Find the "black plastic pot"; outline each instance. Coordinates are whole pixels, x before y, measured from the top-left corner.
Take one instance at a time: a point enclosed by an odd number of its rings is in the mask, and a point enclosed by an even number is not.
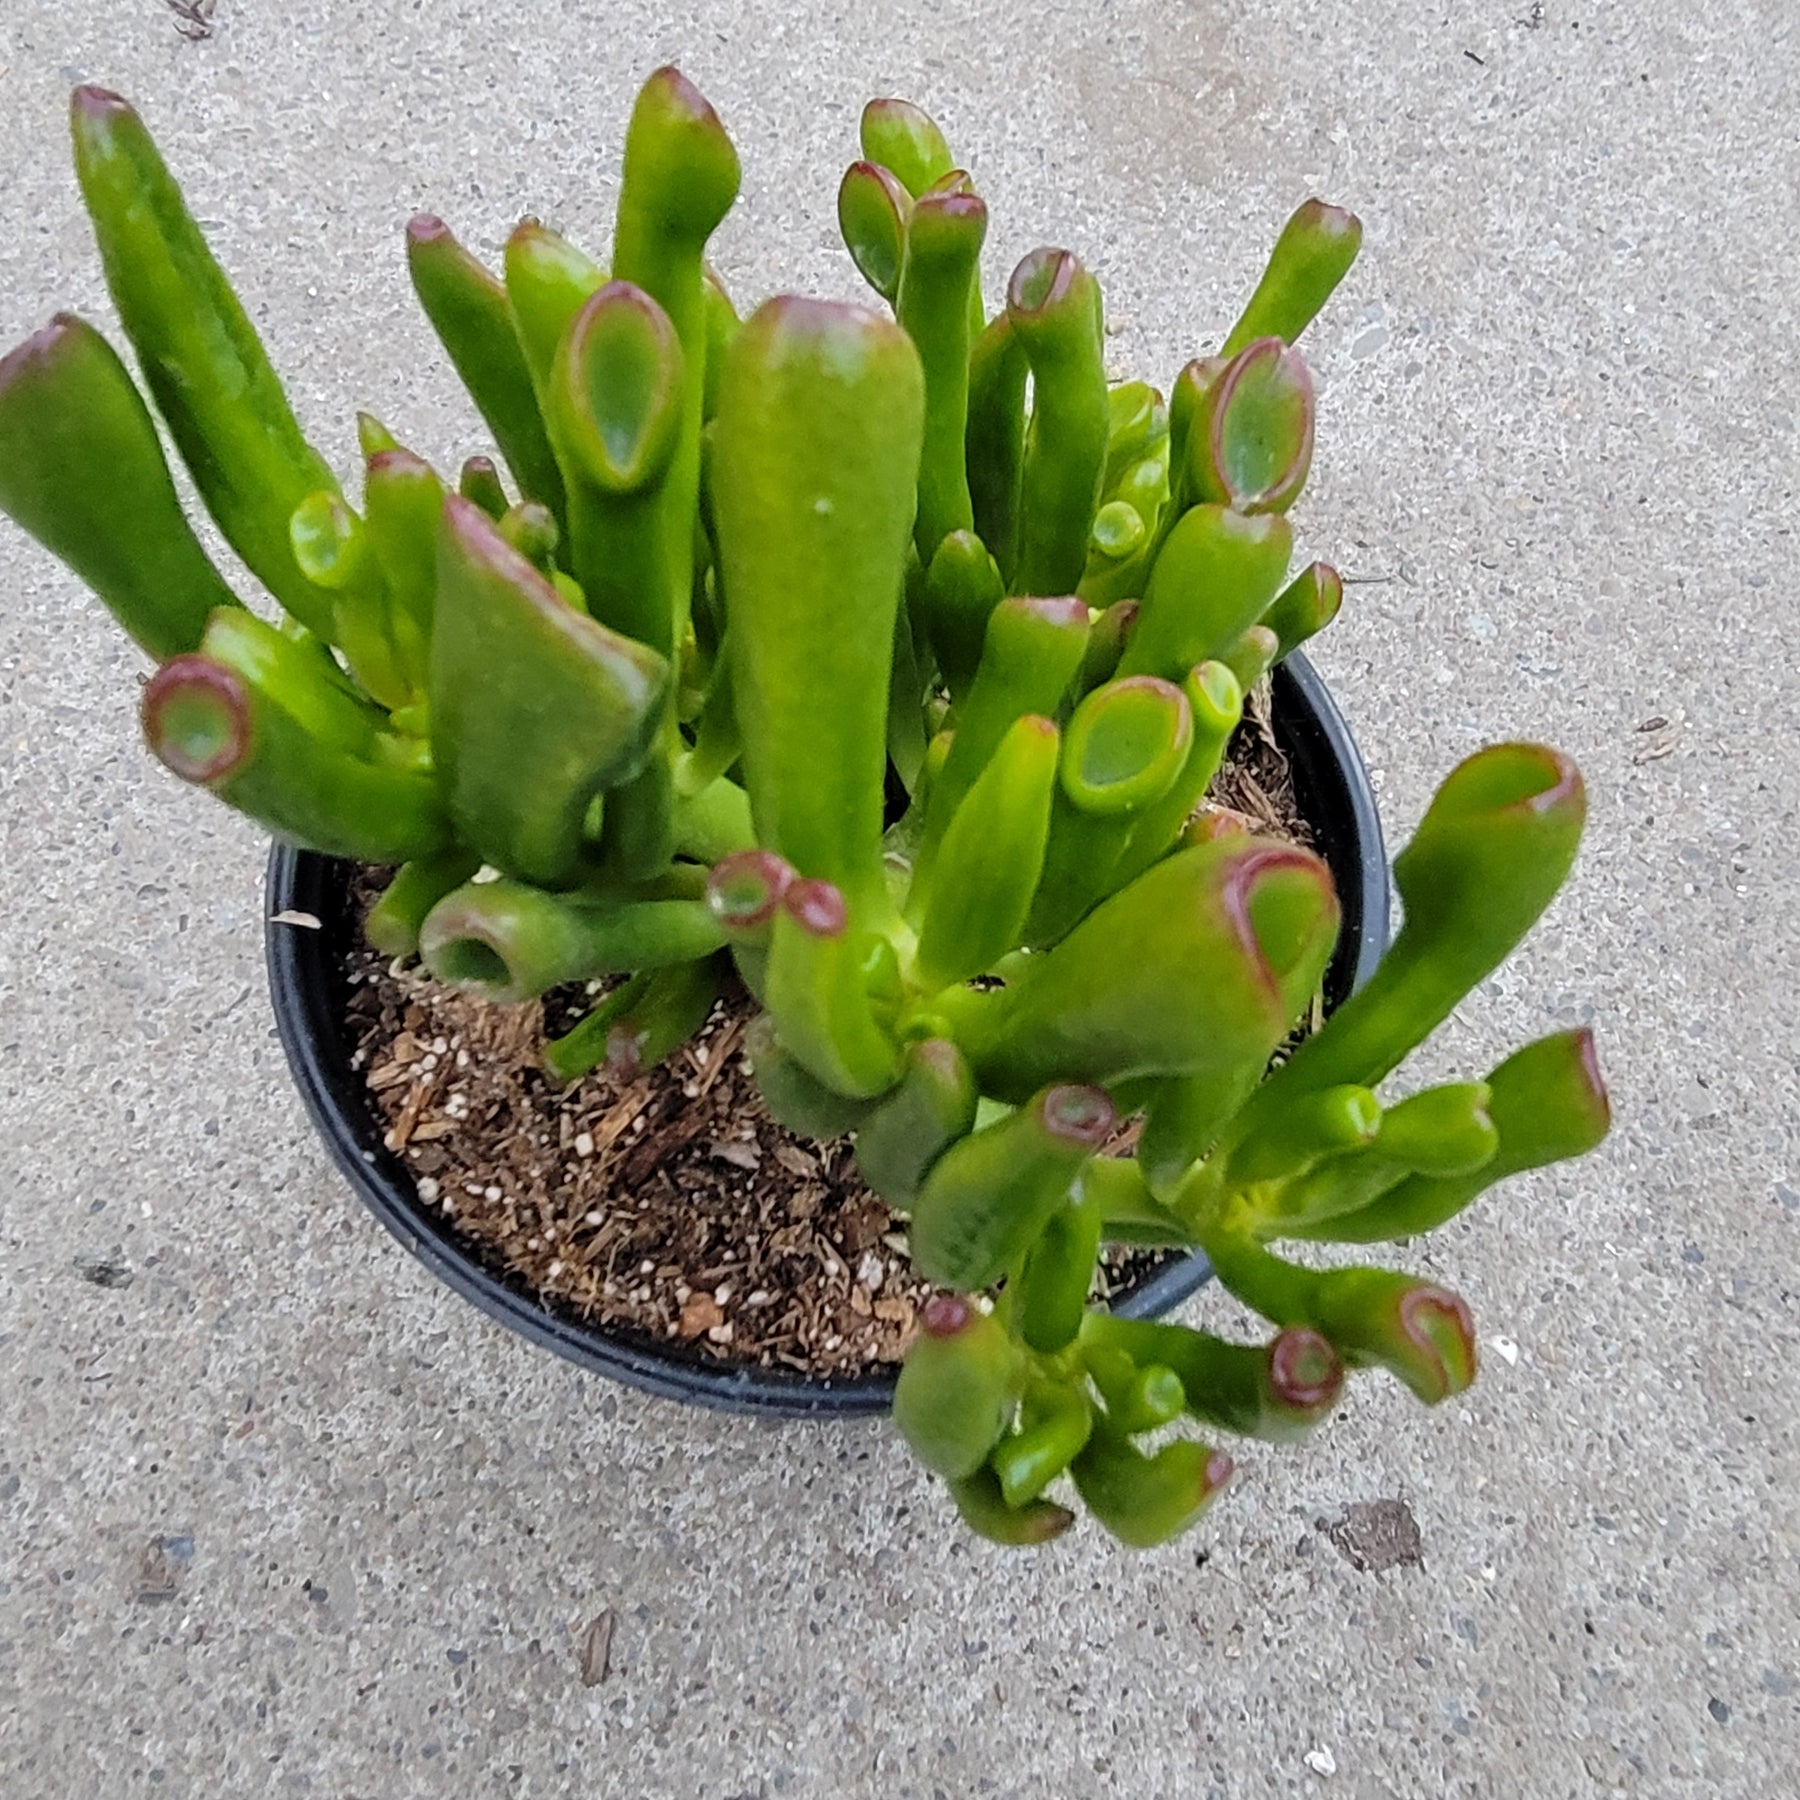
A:
[[[555,1309],[524,1284],[487,1268],[435,1208],[419,1200],[410,1170],[383,1142],[383,1122],[351,1057],[354,1046],[345,1026],[344,952],[357,929],[349,904],[352,864],[277,845],[267,868],[267,964],[280,1038],[305,1105],[338,1167],[378,1219],[438,1277],[491,1317],[585,1368],[660,1396],[733,1411],[780,1417],[875,1415],[889,1408],[894,1384],[886,1375],[834,1380],[782,1369],[732,1368],[684,1345],[590,1322]],[[1340,893],[1344,927],[1326,981],[1327,1004],[1336,1005],[1366,979],[1388,941],[1388,875],[1374,798],[1354,740],[1322,681],[1297,653],[1276,672],[1273,714],[1276,734],[1291,760],[1301,811],[1312,823]],[[1212,1273],[1204,1257],[1195,1253],[1163,1268],[1116,1302],[1117,1310],[1140,1318],[1165,1313],[1196,1290]],[[274,922],[274,916],[290,909],[316,916],[320,930]]]

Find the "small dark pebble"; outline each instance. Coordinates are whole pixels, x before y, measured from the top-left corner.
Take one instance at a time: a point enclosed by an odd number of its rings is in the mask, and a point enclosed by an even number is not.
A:
[[[74,1268],[81,1278],[98,1287],[106,1289],[123,1289],[129,1287],[134,1279],[133,1272],[125,1260],[122,1249],[116,1247],[107,1252],[79,1251],[74,1258]]]
[[[1697,1244],[1689,1243],[1684,1246],[1682,1254],[1683,1261],[1691,1265],[1703,1265],[1706,1259],[1703,1251]]]
[[[469,1659],[468,1651],[461,1649],[451,1649],[446,1652],[447,1661],[454,1666],[460,1666],[466,1664]]]
[[[1708,1711],[1716,1722],[1722,1725],[1729,1721],[1730,1715],[1730,1707],[1716,1696],[1709,1699],[1708,1706]]]

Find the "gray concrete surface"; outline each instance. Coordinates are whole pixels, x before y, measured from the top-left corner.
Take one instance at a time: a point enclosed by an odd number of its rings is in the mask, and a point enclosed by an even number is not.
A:
[[[1795,1389],[1800,1182],[1793,537],[1800,46],[1787,2],[1206,0],[1150,5],[848,4],[220,5],[211,41],[187,44],[156,0],[10,0],[0,27],[0,332],[14,340],[63,304],[106,314],[62,139],[67,85],[99,79],[141,103],[243,287],[312,430],[347,464],[358,404],[437,455],[474,433],[406,292],[398,228],[428,206],[491,250],[527,208],[603,245],[628,95],[655,62],[678,58],[713,96],[743,148],[748,181],[718,259],[735,290],[855,291],[831,218],[861,98],[898,89],[939,109],[992,201],[991,280],[1034,242],[1071,242],[1107,283],[1119,366],[1166,376],[1221,329],[1287,208],[1316,189],[1366,215],[1367,256],[1312,342],[1325,408],[1305,532],[1363,581],[1320,657],[1362,737],[1398,838],[1448,764],[1486,737],[1535,733],[1576,753],[1592,782],[1594,829],[1576,881],[1527,950],[1468,1008],[1431,1066],[1482,1067],[1506,1044],[1577,1018],[1596,1022],[1620,1120],[1606,1152],[1571,1171],[1514,1185],[1418,1255],[1476,1304],[1489,1366],[1465,1402],[1432,1415],[1370,1378],[1314,1446],[1248,1450],[1241,1485],[1182,1549],[1131,1558],[1087,1532],[1028,1562],[966,1543],[884,1429],[768,1428],[686,1412],[584,1379],[471,1316],[379,1233],[330,1173],[285,1082],[260,975],[258,836],[152,769],[133,741],[137,660],[58,566],[0,531],[0,1782],[6,1796],[564,1794],[697,1797],[1778,1795],[1799,1792]],[[1422,1532],[1422,1564],[1360,1572],[1314,1526],[1350,1502],[1402,1499]],[[580,1642],[602,1609],[617,1617],[608,1679],[582,1685]],[[92,1258],[117,1257],[129,1287],[84,1279]]]

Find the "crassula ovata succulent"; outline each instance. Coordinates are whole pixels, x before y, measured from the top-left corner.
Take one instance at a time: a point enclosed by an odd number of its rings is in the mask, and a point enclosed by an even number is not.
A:
[[[0,507],[71,565],[157,663],[142,698],[144,733],[161,762],[296,843],[398,869],[367,924],[375,945],[499,1003],[616,976],[589,1016],[545,1049],[557,1077],[664,1058],[739,978],[763,1009],[747,1039],[761,1095],[780,1121],[821,1137],[851,1132],[867,1183],[908,1218],[915,1263],[939,1287],[897,1385],[897,1423],[979,1533],[1022,1545],[1058,1535],[1075,1496],[1123,1543],[1159,1544],[1189,1526],[1232,1472],[1218,1434],[1297,1439],[1331,1412],[1350,1367],[1381,1366],[1430,1404],[1465,1389],[1477,1364],[1469,1309],[1437,1283],[1371,1266],[1313,1268],[1275,1253],[1283,1240],[1365,1245],[1421,1235],[1502,1177],[1592,1149],[1609,1119],[1587,1032],[1543,1038],[1478,1080],[1385,1097],[1387,1078],[1526,934],[1569,871],[1584,820],[1583,786],[1566,758],[1532,743],[1484,749],[1451,773],[1394,868],[1406,920],[1374,978],[1272,1067],[1319,992],[1340,916],[1325,864],[1296,845],[1225,829],[1201,807],[1250,690],[1337,611],[1343,583],[1324,563],[1292,574],[1289,520],[1313,455],[1315,395],[1294,343],[1352,263],[1357,220],[1315,201],[1294,214],[1236,327],[1160,392],[1106,379],[1099,285],[1069,250],[1033,250],[990,309],[980,287],[987,206],[927,115],[898,100],[872,103],[837,203],[846,245],[882,308],[778,296],[741,319],[704,257],[739,188],[738,156],[712,108],[676,70],[653,74],[632,111],[610,268],[528,218],[491,272],[432,217],[406,232],[414,289],[498,447],[447,478],[365,415],[358,504],[301,432],[257,338],[137,115],[115,95],[83,87],[72,101],[76,166],[119,314],[156,412],[98,331],[64,314],[0,363]],[[1203,1247],[1224,1286],[1274,1327],[1264,1343],[1115,1317],[1089,1301],[1100,1246],[1119,1241]],[[181,512],[156,416],[223,537],[281,610],[272,625],[237,600]]]

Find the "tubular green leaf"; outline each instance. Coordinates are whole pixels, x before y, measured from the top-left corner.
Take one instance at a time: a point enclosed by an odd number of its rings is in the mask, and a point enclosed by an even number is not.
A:
[[[1386,1367],[1426,1404],[1435,1404],[1465,1390],[1476,1376],[1478,1357],[1474,1326],[1467,1304],[1447,1289],[1398,1272],[1368,1267],[1314,1271],[1281,1261],[1246,1238],[1220,1228],[1203,1233],[1203,1244],[1220,1280],[1233,1295],[1283,1328],[1309,1327],[1326,1337],[1350,1365]]]
[[[458,242],[442,219],[421,213],[407,227],[407,258],[415,294],[457,373],[491,431],[524,496],[548,505],[561,523],[565,518],[563,484],[538,407],[529,369],[503,284]]]
[[[387,592],[389,622],[398,663],[412,690],[421,691],[428,685],[430,652],[435,614],[437,534],[447,490],[433,467],[409,451],[397,447],[371,453],[366,462],[364,496],[368,539]]]
[[[1072,1342],[1080,1328],[1099,1252],[1104,1216],[1099,1198],[1078,1180],[1051,1213],[1026,1253],[1018,1275],[1012,1315],[1014,1326],[1028,1346],[1043,1355],[1055,1355]]]
[[[1026,436],[1025,396],[1030,367],[1024,344],[1004,311],[986,325],[971,346],[965,459],[976,533],[992,555],[1004,578],[1009,582],[1016,558]]]
[[[420,930],[425,916],[448,894],[468,881],[482,865],[478,854],[454,846],[438,854],[408,862],[397,871],[366,916],[363,933],[371,946],[389,958],[404,958],[418,954]]]
[[[979,664],[989,619],[1006,594],[999,568],[980,538],[972,531],[954,531],[942,538],[930,562],[921,591],[921,608],[930,645],[953,702],[963,701]]]
[[[1259,623],[1275,633],[1278,643],[1275,661],[1282,659],[1330,623],[1338,613],[1343,599],[1343,580],[1337,570],[1322,562],[1314,562],[1299,574],[1270,605]]]
[[[1005,1547],[1033,1547],[1055,1539],[1072,1525],[1074,1516],[1068,1509],[1041,1497],[1014,1508],[1006,1504],[1000,1479],[990,1467],[983,1467],[964,1479],[948,1484],[963,1522],[979,1536]]]
[[[660,721],[669,665],[655,652],[574,611],[530,564],[502,541],[494,524],[472,503],[455,496],[445,504],[439,538],[438,587],[430,685],[432,732],[440,779],[460,836],[499,869],[547,886],[573,885],[584,872],[584,819],[596,794],[641,769]],[[505,644],[507,656],[496,662],[495,645]]]
[[[1285,1235],[1364,1243],[1421,1235],[1452,1219],[1480,1193],[1510,1175],[1588,1153],[1602,1142],[1610,1126],[1610,1107],[1596,1061],[1591,1033],[1583,1029],[1553,1035],[1522,1048],[1488,1076],[1488,1114],[1500,1142],[1492,1158],[1476,1168],[1458,1175],[1416,1174],[1403,1179],[1363,1209]]]
[[[917,956],[920,973],[926,981],[940,987],[981,974],[1018,945],[1043,865],[1058,764],[1059,734],[1051,720],[1030,713],[1013,724],[957,810],[937,851],[919,932]]]
[[[1283,516],[1268,514],[1248,517],[1212,503],[1192,507],[1177,523],[1159,551],[1149,577],[1137,622],[1120,664],[1123,674],[1148,673],[1179,681],[1196,665],[1220,655],[1246,627],[1258,620],[1282,586],[1291,549],[1292,532]]]
[[[1307,1327],[1291,1327],[1263,1345],[1236,1344],[1184,1326],[1093,1312],[1084,1319],[1080,1341],[1084,1354],[1117,1349],[1141,1367],[1165,1367],[1179,1377],[1186,1411],[1203,1422],[1240,1434],[1277,1442],[1294,1442],[1307,1435],[1335,1406],[1344,1386],[1345,1367],[1328,1340]]]
[[[1009,582],[1015,592],[1030,594],[1071,593],[1082,578],[1105,465],[1109,417],[1103,357],[1101,301],[1097,283],[1069,251],[1046,249],[1031,252],[1016,269],[1008,286],[1007,311],[1031,367],[1033,399],[1021,478],[1017,561]]]
[[[1246,346],[1205,390],[1186,442],[1183,490],[1203,502],[1216,502],[1242,513],[1285,512],[1299,496],[1309,472],[1314,443],[1315,403],[1310,376],[1302,358],[1277,337],[1264,337]]]
[[[901,328],[861,309],[789,298],[768,302],[746,323],[726,360],[714,433],[713,492],[720,533],[721,570],[733,625],[732,691],[744,738],[744,775],[761,842],[788,858],[803,875],[830,880],[845,891],[853,911],[885,904],[880,852],[890,667],[922,435],[923,382],[917,353]]]
[[[864,158],[891,171],[911,197],[918,198],[955,169],[954,159],[941,130],[923,109],[901,98],[877,98],[867,103],[860,118],[860,143]]]
[[[520,346],[541,407],[546,405],[545,391],[559,344],[586,300],[607,283],[606,270],[560,234],[529,217],[516,226],[504,250],[504,287]]]
[[[1585,819],[1587,797],[1578,771],[1570,760],[1540,745],[1507,744],[1478,751],[1449,775],[1393,869],[1405,909],[1402,929],[1369,983],[1335,1012],[1266,1083],[1233,1130],[1244,1135],[1304,1091],[1348,1082],[1374,1086],[1446,1017],[1459,1000],[1504,960],[1556,893],[1572,865]]]
[[[1302,204],[1285,225],[1259,283],[1223,347],[1227,357],[1259,338],[1274,336],[1292,344],[1318,313],[1353,264],[1361,244],[1362,226],[1356,215],[1313,198]]]
[[[1148,1457],[1126,1441],[1104,1431],[1095,1435],[1073,1465],[1073,1474],[1081,1496],[1099,1523],[1120,1542],[1135,1548],[1150,1548],[1170,1541],[1193,1526],[1235,1470],[1229,1455],[1189,1440],[1173,1442]]]
[[[530,999],[559,984],[664,967],[704,958],[723,946],[724,937],[701,900],[602,901],[583,896],[556,894],[502,877],[457,888],[429,912],[421,928],[421,955],[426,965],[439,979],[483,1000],[509,1004]]]
[[[72,315],[62,314],[0,362],[0,507],[87,583],[141,648],[160,660],[196,649],[214,609],[239,605],[184,518],[152,419],[123,364],[97,331]]]
[[[1075,598],[1035,599],[1013,597],[996,606],[989,616],[980,663],[955,721],[955,731],[943,769],[934,779],[927,818],[924,860],[928,862],[964,798],[1015,721],[1030,713],[1053,718],[1081,663],[1091,625],[1087,606]]]
[[[816,1079],[852,1098],[872,1098],[892,1087],[900,1072],[897,1046],[877,1022],[864,981],[862,946],[850,929],[843,895],[828,883],[803,878],[787,887],[771,926],[765,1001],[787,1047]]]
[[[704,1025],[718,996],[727,964],[723,955],[717,955],[652,970],[614,990],[571,1031],[544,1044],[545,1066],[558,1081],[571,1082],[603,1062],[613,1078],[626,1082],[661,1063]]]
[[[146,741],[159,760],[184,780],[200,785],[289,841],[332,855],[379,863],[408,861],[447,848],[452,833],[427,771],[371,760],[315,735],[282,703],[285,669],[248,675],[202,654],[189,654],[166,662],[143,690],[142,718]]]
[[[71,123],[76,169],[113,297],[151,393],[208,511],[233,549],[288,612],[319,635],[330,636],[332,603],[318,594],[293,561],[287,522],[306,494],[336,486],[328,465],[306,441],[248,316],[205,242],[141,119],[121,97],[96,87],[78,87],[71,97]]]
[[[976,1473],[999,1438],[1017,1398],[1022,1372],[1018,1353],[1000,1325],[972,1301],[959,1296],[935,1296],[922,1308],[921,1327],[897,1379],[893,1410],[894,1422],[921,1463],[947,1479],[957,1482]]]
[[[955,1288],[971,1291],[992,1285],[1023,1254],[1068,1193],[1075,1178],[1112,1129],[1117,1116],[1108,1097],[1097,1088],[1059,1084],[1042,1089],[1026,1105],[954,1144],[935,1161],[913,1207],[911,1234],[912,1260],[927,1279]]]
[[[925,382],[925,422],[914,539],[921,558],[928,565],[946,534],[972,529],[973,515],[966,464],[970,355],[970,298],[979,277],[979,258],[987,227],[986,205],[974,194],[933,192],[918,200],[908,221],[905,253],[896,302],[896,315],[919,351]]]
[[[1260,1069],[1316,988],[1335,940],[1339,911],[1328,871],[1319,859],[1297,847],[1244,837],[1178,851],[1099,905],[1054,948],[1025,962],[991,1014],[971,1022],[962,1039],[986,1091],[1004,1099],[1030,1092],[1050,1075],[1109,1084],[1142,1076],[1201,1075],[1230,1080],[1245,1068]]]
[[[782,1042],[775,1021],[765,1013],[753,1020],[744,1037],[744,1047],[759,1094],[773,1119],[792,1131],[824,1142],[853,1130],[870,1115],[871,1102],[844,1094],[815,1078]],[[743,951],[735,952],[742,968]]]
[[[681,404],[679,436],[660,499],[672,586],[679,598],[676,634],[685,626],[693,585],[700,471],[700,435],[705,411],[709,310],[704,260],[706,244],[735,201],[740,183],[739,157],[714,109],[678,70],[666,66],[653,73],[637,96],[627,132],[614,244],[613,275],[642,289],[666,314],[681,347]]]
[[[1022,1404],[1020,1430],[1003,1437],[990,1453],[990,1465],[999,1482],[1001,1494],[1008,1508],[1023,1508],[1038,1500],[1050,1483],[1064,1473],[1088,1440],[1093,1427],[1092,1405],[1078,1386],[1039,1379],[1028,1384]]]
[[[922,1182],[939,1156],[973,1128],[978,1097],[971,1072],[956,1045],[944,1039],[925,1039],[907,1046],[899,1083],[859,1125],[856,1142],[857,1165],[868,1186],[892,1205],[910,1207]]]
[[[906,252],[906,231],[912,208],[911,198],[897,176],[879,163],[859,160],[847,169],[838,192],[837,213],[841,234],[858,271],[882,299],[892,306],[898,297]]]

